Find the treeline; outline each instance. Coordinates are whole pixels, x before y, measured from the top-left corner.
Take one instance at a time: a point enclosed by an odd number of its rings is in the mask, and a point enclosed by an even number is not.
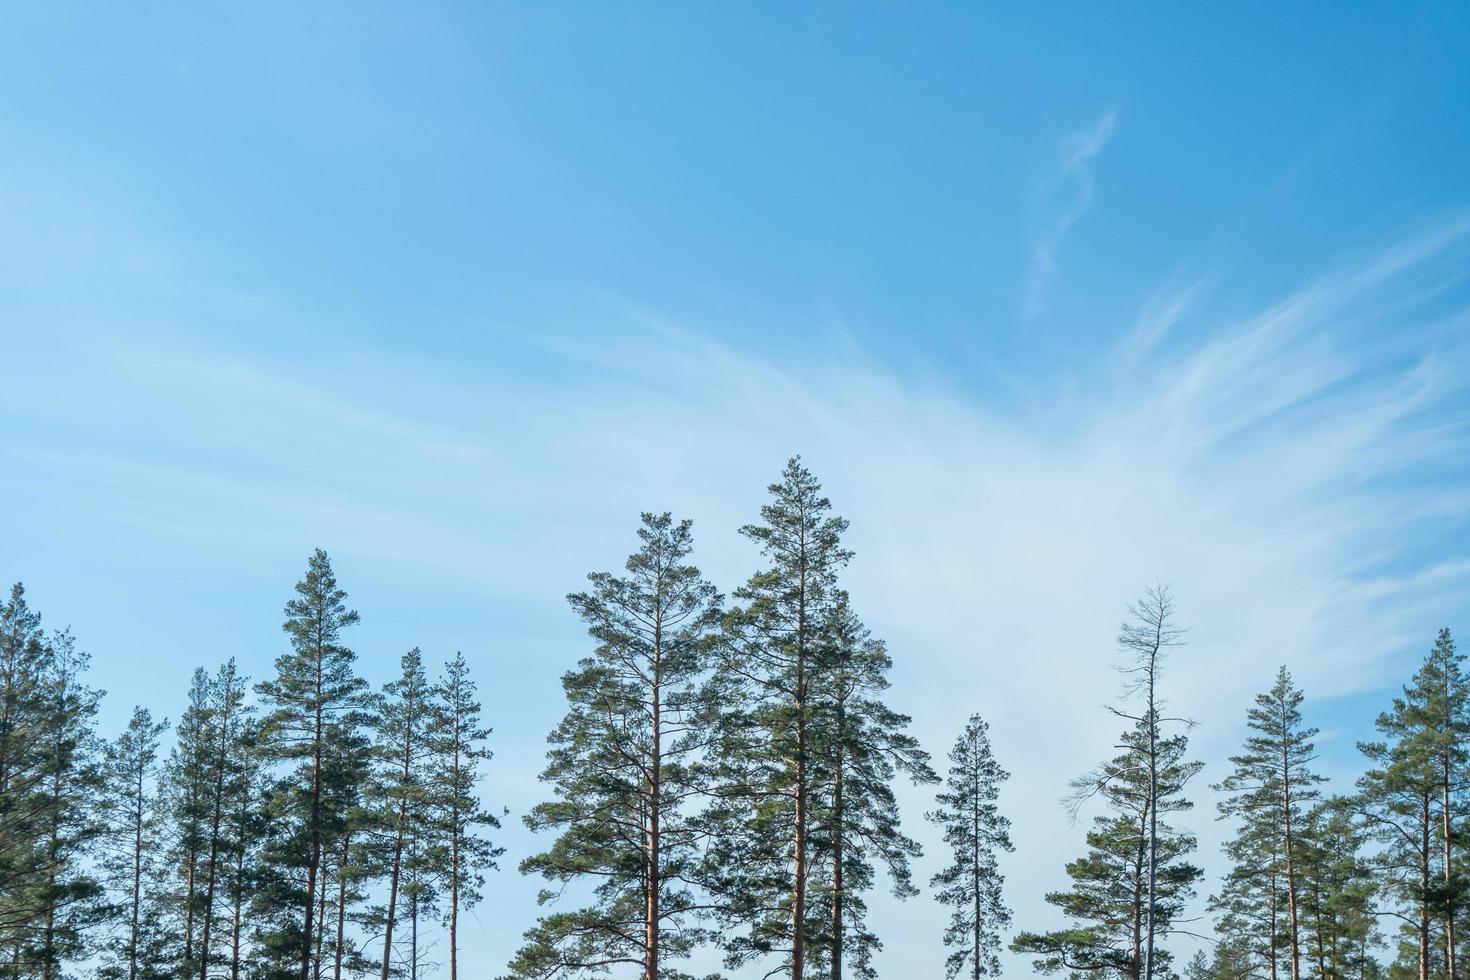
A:
[[[431,678],[417,648],[402,656],[401,675],[375,693],[359,675],[343,633],[357,621],[324,553],[317,550],[285,611],[289,650],[275,661],[275,676],[252,686],[232,662],[193,674],[185,707],[174,726],[138,707],[119,736],[104,742],[94,728],[101,693],[85,685],[86,659],[66,632],[46,632],[18,583],[0,609],[0,974],[14,979],[92,976],[106,980],[319,979],[369,976],[417,978],[444,959],[456,975],[458,915],[476,903],[499,851],[484,834],[499,821],[479,803],[477,784],[488,737],[465,658],[457,654]]]
[[[792,459],[754,522],[740,529],[762,556],[758,568],[727,598],[694,565],[690,522],[646,513],[622,573],[596,572],[569,600],[593,644],[563,679],[567,713],[548,736],[547,799],[522,817],[547,843],[519,867],[544,881],[540,912],[506,969],[513,978],[633,977],[679,980],[697,965],[805,980],[873,977],[881,939],[867,911],[874,888],[913,898],[919,845],[902,827],[894,785],[936,786],[930,820],[943,842],[942,868],[927,884],[949,919],[933,928],[951,977],[999,976],[1002,947],[1030,956],[1039,971],[1077,977],[1212,980],[1457,980],[1470,917],[1470,854],[1461,841],[1470,804],[1470,691],[1449,631],[1442,631],[1420,670],[1377,721],[1379,740],[1361,744],[1366,770],[1354,787],[1329,796],[1318,773],[1302,695],[1284,666],[1247,713],[1248,738],[1216,784],[1231,870],[1202,904],[1196,839],[1182,824],[1202,764],[1189,755],[1191,721],[1168,712],[1168,659],[1186,640],[1167,587],[1153,587],[1129,608],[1117,638],[1124,689],[1108,710],[1121,728],[1113,755],[1072,782],[1065,807],[1088,820],[1084,854],[1065,865],[1069,886],[1047,896],[1057,927],[1013,934],[998,859],[1013,848],[998,798],[1006,778],[978,714],[961,726],[941,776],[886,698],[891,659],[842,589],[846,528],[805,466]],[[432,673],[416,649],[402,656],[399,676],[376,692],[359,676],[344,634],[358,621],[320,550],[285,608],[288,643],[270,679],[251,684],[232,664],[194,674],[186,708],[172,727],[140,708],[114,740],[95,733],[99,693],[85,685],[86,659],[67,633],[45,632],[18,584],[0,611],[0,975],[240,980],[458,977],[459,916],[480,900],[501,851],[489,836],[500,824],[479,798],[489,734],[462,654]]]

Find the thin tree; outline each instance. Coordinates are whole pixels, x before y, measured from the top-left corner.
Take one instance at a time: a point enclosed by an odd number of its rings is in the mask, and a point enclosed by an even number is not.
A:
[[[1143,597],[1128,608],[1129,616],[1120,627],[1117,641],[1120,649],[1130,660],[1120,667],[1130,678],[1130,691],[1141,699],[1141,714],[1114,707],[1116,714],[1143,724],[1146,734],[1146,751],[1143,762],[1146,767],[1148,790],[1147,860],[1143,963],[1143,980],[1154,980],[1157,884],[1160,800],[1159,785],[1161,728],[1165,721],[1160,714],[1162,703],[1159,692],[1159,682],[1162,664],[1169,649],[1182,645],[1183,629],[1176,625],[1173,600],[1169,586],[1159,585],[1147,590]],[[1174,720],[1192,728],[1192,722]]]
[[[343,630],[359,621],[358,614],[345,606],[346,593],[339,588],[328,555],[318,548],[309,560],[306,575],[295,587],[297,595],[286,604],[284,630],[290,638],[291,650],[276,660],[277,677],[256,687],[268,710],[263,727],[263,747],[269,759],[288,770],[273,796],[272,807],[278,826],[276,856],[285,875],[305,877],[290,885],[281,880],[273,896],[279,902],[288,902],[293,892],[300,911],[299,927],[287,931],[285,943],[296,946],[298,980],[311,980],[314,960],[319,963],[317,910],[323,859],[334,843],[332,828],[343,816],[325,808],[326,766],[332,755],[332,744],[345,742],[361,723],[367,700],[366,683],[354,673],[355,654],[341,642]]]
[[[1187,860],[1197,843],[1193,835],[1171,828],[1155,811],[1166,814],[1192,808],[1183,791],[1202,766],[1187,759],[1188,740],[1182,732],[1152,741],[1156,766],[1151,773],[1146,763],[1150,749],[1150,724],[1137,720],[1119,742],[1120,754],[1093,772],[1073,781],[1067,804],[1074,818],[1088,801],[1101,798],[1107,811],[1096,816],[1086,837],[1089,853],[1065,867],[1072,882],[1070,890],[1046,894],[1045,901],[1059,908],[1071,922],[1065,928],[1044,933],[1022,932],[1011,943],[1013,951],[1032,954],[1040,972],[1111,973],[1129,980],[1140,980],[1144,971],[1146,927],[1149,916],[1149,846],[1152,826],[1155,840],[1153,918],[1157,937],[1170,935],[1203,872]],[[1156,946],[1154,953],[1157,969],[1168,969],[1170,954]]]
[[[721,828],[711,862],[711,884],[725,905],[727,959],[732,967],[763,956],[784,955],[783,971],[793,980],[805,980],[808,936],[826,925],[811,918],[808,906],[812,820],[813,726],[820,661],[821,626],[837,597],[837,574],[852,557],[840,542],[848,522],[831,514],[831,505],[813,474],[794,457],[770,489],[771,500],[761,508],[761,522],[743,527],[741,533],[759,545],[767,565],[734,594],[742,605],[731,614],[722,675],[727,707],[722,720],[723,800],[709,815]]]
[[[177,958],[164,919],[162,896],[162,819],[157,792],[158,764],[161,736],[168,726],[167,720],[155,722],[147,709],[135,708],[126,730],[107,747],[103,770],[102,813],[105,829],[99,865],[112,900],[115,924],[100,949],[103,961],[96,974],[105,980],[160,980],[172,976]]]
[[[77,648],[71,634],[64,630],[48,638],[47,668],[43,681],[43,702],[47,710],[42,736],[44,778],[41,791],[45,832],[43,852],[45,910],[33,958],[43,980],[60,977],[65,960],[83,957],[86,932],[105,918],[107,908],[99,901],[102,890],[90,867],[93,848],[104,830],[96,807],[101,787],[101,746],[93,728],[102,693],[88,686],[83,678],[91,658]]]
[[[852,610],[846,592],[838,592],[821,626],[817,654],[820,666],[813,687],[811,811],[812,815],[813,923],[821,923],[808,963],[834,980],[841,980],[846,963],[863,979],[875,976],[871,960],[883,945],[867,921],[864,894],[874,886],[876,865],[883,866],[895,897],[908,898],[919,893],[912,883],[910,862],[921,854],[919,843],[903,833],[893,785],[901,775],[917,786],[939,781],[929,765],[929,756],[906,731],[911,719],[884,703],[892,661],[884,642],[872,636]]]
[[[1002,899],[1003,876],[998,868],[998,853],[1015,850],[1009,835],[1010,820],[998,811],[999,786],[1010,776],[993,757],[986,722],[977,714],[972,715],[949,753],[950,766],[943,791],[936,795],[937,807],[925,817],[939,827],[951,852],[951,863],[931,879],[936,900],[952,909],[943,944],[950,950],[946,959],[946,976],[953,979],[967,969],[972,980],[1001,974],[998,953],[1003,932],[1011,925],[1011,912]]]
[[[1377,861],[1389,896],[1409,911],[1401,914],[1412,935],[1412,951],[1419,980],[1430,980],[1433,958],[1433,929],[1442,903],[1435,879],[1435,858],[1444,859],[1444,840],[1454,841],[1444,801],[1445,786],[1458,780],[1456,760],[1465,745],[1456,734],[1458,705],[1454,692],[1460,668],[1452,644],[1437,644],[1411,682],[1375,722],[1381,740],[1358,744],[1371,766],[1358,781],[1360,813],[1372,834],[1382,845]],[[1453,863],[1444,870],[1446,883],[1456,881]],[[1447,780],[1445,771],[1447,759],[1452,772]],[[1436,830],[1443,836],[1437,848]]]
[[[567,597],[596,643],[595,651],[562,678],[569,711],[549,737],[551,746],[542,779],[552,785],[557,798],[537,805],[525,819],[531,830],[558,832],[552,847],[523,861],[521,872],[542,875],[558,885],[589,879],[599,882],[587,907],[544,915],[530,931],[510,967],[517,976],[541,977],[596,975],[616,966],[635,967],[646,980],[675,977],[671,962],[687,955],[701,934],[691,919],[697,902],[688,885],[700,854],[701,833],[688,814],[691,799],[705,789],[705,772],[699,761],[706,747],[710,640],[720,613],[720,596],[688,560],[692,547],[691,522],[645,513],[638,534],[642,546],[627,560],[625,577],[602,572],[589,575],[590,590]],[[545,890],[539,900],[552,903],[559,893]]]
[[[449,980],[458,980],[459,913],[481,901],[485,872],[497,867],[496,860],[505,849],[494,845],[482,831],[500,829],[499,817],[482,808],[476,787],[483,765],[493,756],[486,743],[492,731],[481,723],[481,706],[476,697],[476,687],[463,654],[457,651],[454,658],[446,664],[433,693],[437,701],[436,726],[431,736],[434,753],[432,794],[447,848],[446,876]]]
[[[430,789],[428,769],[433,751],[431,735],[435,727],[436,708],[418,647],[402,656],[400,677],[386,685],[377,702],[377,751],[381,768],[375,787],[381,822],[389,838],[388,899],[384,915],[380,980],[389,980],[394,953],[394,932],[397,922],[406,849],[418,848],[427,830],[427,802]]]
[[[1307,809],[1321,797],[1317,785],[1325,781],[1309,768],[1316,755],[1311,739],[1318,731],[1303,725],[1300,709],[1305,694],[1294,685],[1287,669],[1283,665],[1270,692],[1259,695],[1246,717],[1250,732],[1242,753],[1230,759],[1235,768],[1216,788],[1229,796],[1220,803],[1220,818],[1242,817],[1248,825],[1257,820],[1274,826],[1279,835],[1280,870],[1287,915],[1287,946],[1292,980],[1301,980],[1302,920],[1297,831]]]
[[[19,977],[34,924],[45,914],[47,874],[43,851],[47,825],[44,786],[47,773],[44,734],[51,718],[45,690],[51,650],[45,639],[40,614],[28,606],[23,586],[17,582],[0,608],[0,939],[4,945],[10,975]]]

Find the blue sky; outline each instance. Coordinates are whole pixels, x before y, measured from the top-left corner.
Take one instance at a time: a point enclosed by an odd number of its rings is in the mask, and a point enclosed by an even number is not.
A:
[[[1041,898],[1082,843],[1054,802],[1110,746],[1111,637],[1126,602],[1157,579],[1173,581],[1192,641],[1174,665],[1177,703],[1202,721],[1195,740],[1209,782],[1221,777],[1249,698],[1286,661],[1308,689],[1327,768],[1341,787],[1356,767],[1352,745],[1443,624],[1470,634],[1470,374],[1470,14],[1462,4],[1252,5],[1223,10],[1066,6],[1010,12],[963,5],[195,5],[5,4],[0,43],[0,571],[93,653],[111,731],[136,702],[176,715],[191,667],[234,656],[258,678],[283,646],[279,612],[312,547],[326,547],[364,620],[354,640],[366,674],[381,683],[406,647],[472,656],[497,735],[489,798],[522,814],[534,801],[544,735],[560,713],[558,675],[588,648],[560,597],[628,552],[641,508],[694,517],[700,564],[728,591],[756,561],[738,534],[787,456],[802,452],[852,526],[854,599],[896,655],[894,699],[939,756],[973,709],[992,719],[1022,853],[1007,869],[1018,927],[1055,922]],[[926,899],[875,903],[886,968],[938,969],[939,911]],[[468,955],[486,971],[500,968],[528,920],[485,913]],[[535,842],[512,818],[495,907],[525,908],[535,889],[512,869]],[[1220,833],[1203,783],[1193,824],[1213,873]]]

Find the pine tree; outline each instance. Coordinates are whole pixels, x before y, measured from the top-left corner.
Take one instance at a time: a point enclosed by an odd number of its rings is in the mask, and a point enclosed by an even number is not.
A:
[[[223,960],[230,980],[240,980],[246,965],[247,941],[244,929],[249,905],[254,897],[258,875],[257,859],[267,835],[268,819],[264,806],[267,796],[265,767],[260,748],[260,726],[257,719],[249,716],[241,722],[231,784],[224,816],[221,893],[223,905],[222,912],[228,919],[228,932],[224,940]]]
[[[1409,953],[1419,980],[1427,980],[1435,970],[1434,927],[1453,926],[1454,896],[1464,879],[1453,860],[1441,869],[1440,881],[1436,881],[1435,862],[1453,853],[1453,820],[1463,777],[1463,684],[1458,656],[1446,630],[1409,686],[1375,722],[1382,740],[1358,744],[1372,766],[1358,781],[1363,820],[1382,846],[1378,862],[1388,895],[1406,908]]]
[[[127,728],[107,749],[103,772],[102,812],[105,828],[99,866],[111,898],[113,923],[100,948],[102,960],[96,975],[103,980],[164,980],[173,976],[177,960],[175,939],[165,923],[164,872],[160,858],[163,851],[163,821],[157,788],[161,734],[169,727],[166,721],[155,722],[146,708],[135,708]]]
[[[269,711],[263,721],[262,746],[267,758],[285,771],[271,793],[270,808],[274,833],[269,849],[272,878],[256,898],[260,910],[263,971],[268,977],[290,977],[288,962],[294,958],[297,980],[311,980],[321,969],[319,908],[322,896],[324,859],[333,851],[346,816],[328,793],[333,777],[327,768],[336,760],[351,758],[353,753],[339,751],[349,743],[362,723],[368,696],[365,682],[354,673],[355,654],[341,642],[342,632],[360,618],[345,606],[346,593],[339,588],[328,556],[318,548],[309,560],[306,576],[296,586],[297,597],[286,604],[284,630],[290,638],[292,650],[276,660],[277,677],[256,687]],[[300,916],[290,915],[293,904]]]
[[[178,954],[181,976],[188,978],[197,975],[203,961],[198,942],[203,910],[202,872],[208,837],[210,773],[208,763],[212,707],[210,703],[210,677],[203,668],[196,668],[191,679],[187,704],[177,728],[177,743],[170,755],[165,774],[165,789],[172,825],[172,861],[175,876],[173,904],[180,947]]]
[[[1001,974],[998,953],[1003,932],[1011,925],[1011,912],[1002,898],[1003,877],[997,864],[997,852],[1014,850],[1009,834],[1010,821],[998,811],[999,786],[1010,776],[992,756],[987,724],[975,713],[949,752],[950,765],[944,791],[936,795],[937,808],[925,816],[941,829],[952,856],[951,863],[930,880],[937,901],[953,910],[943,938],[950,951],[946,961],[946,976],[953,979],[965,971],[972,980]]]
[[[231,951],[216,928],[225,896],[228,853],[232,847],[228,817],[237,797],[244,792],[250,766],[248,756],[254,747],[248,737],[252,729],[253,710],[246,700],[246,679],[238,674],[233,658],[220,667],[207,686],[207,712],[203,718],[201,749],[198,760],[203,778],[200,813],[203,831],[199,859],[201,879],[197,904],[200,922],[196,970],[200,980],[207,980],[211,961],[230,962]]]
[[[496,860],[505,850],[492,844],[481,829],[499,830],[500,819],[482,808],[476,787],[482,765],[493,756],[485,743],[491,732],[480,722],[481,709],[465,656],[460,652],[446,665],[434,693],[437,700],[436,727],[433,733],[434,762],[432,795],[447,850],[445,872],[446,877],[449,980],[458,980],[459,911],[472,908],[481,900],[485,872],[497,867]]]
[[[15,583],[6,602],[0,605],[0,942],[4,945],[2,962],[12,977],[20,977],[29,935],[46,910],[47,867],[43,856],[47,825],[44,789],[47,772],[44,734],[51,718],[45,692],[51,649],[46,643],[40,615],[28,607],[22,584]]]
[[[1360,977],[1371,968],[1371,949],[1378,944],[1376,913],[1373,903],[1375,884],[1371,869],[1361,855],[1365,835],[1352,817],[1354,802],[1336,796],[1308,810],[1300,828],[1300,872],[1307,943],[1319,977],[1333,980]]]
[[[1240,817],[1243,831],[1257,849],[1274,834],[1277,842],[1274,849],[1280,860],[1278,881],[1286,919],[1285,941],[1291,980],[1300,980],[1303,933],[1298,830],[1309,807],[1321,796],[1316,786],[1325,780],[1312,772],[1309,765],[1315,757],[1311,740],[1317,729],[1303,727],[1300,707],[1305,695],[1293,685],[1291,677],[1283,665],[1271,690],[1256,697],[1256,705],[1247,712],[1247,727],[1254,733],[1247,738],[1242,754],[1230,758],[1235,769],[1216,789],[1231,795],[1220,804],[1221,818]]]
[[[1456,978],[1456,912],[1465,904],[1466,880],[1458,858],[1456,820],[1463,810],[1470,754],[1470,687],[1463,669],[1464,656],[1456,650],[1450,630],[1443,628],[1415,681],[1423,697],[1422,739],[1433,762],[1438,784],[1439,819],[1435,828],[1439,834],[1441,879],[1435,891],[1435,903],[1442,922],[1445,977]]]
[[[1131,677],[1131,689],[1142,699],[1141,713],[1133,714],[1121,709],[1114,709],[1120,716],[1140,722],[1146,729],[1147,749],[1139,761],[1146,769],[1150,802],[1146,835],[1147,859],[1147,882],[1145,903],[1143,980],[1153,980],[1155,969],[1156,916],[1158,848],[1159,840],[1158,815],[1167,808],[1159,793],[1160,758],[1158,748],[1162,735],[1161,699],[1158,688],[1163,661],[1169,649],[1181,645],[1183,630],[1175,624],[1172,596],[1167,586],[1157,586],[1148,590],[1142,599],[1129,607],[1129,618],[1121,625],[1117,643],[1132,660],[1121,668]],[[1180,802],[1175,808],[1185,808]]]
[[[418,647],[403,656],[400,677],[386,686],[377,701],[376,749],[380,764],[374,792],[380,825],[388,838],[388,899],[383,918],[383,941],[380,977],[389,980],[395,948],[394,935],[399,916],[406,854],[412,871],[431,829],[429,805],[431,788],[432,736],[437,726],[436,707]],[[410,974],[416,967],[416,958],[409,956]],[[408,897],[416,907],[417,891]]]
[[[867,923],[864,895],[875,883],[875,862],[885,869],[896,897],[905,898],[918,894],[911,880],[910,861],[921,853],[918,843],[903,833],[892,785],[901,774],[916,785],[937,782],[927,755],[905,730],[911,721],[882,702],[892,661],[883,642],[872,637],[852,611],[847,594],[839,590],[820,627],[812,701],[812,920],[826,923],[817,933],[809,962],[814,971],[841,980],[845,963],[850,963],[859,977],[873,978],[872,958],[882,943]]]
[[[84,957],[86,932],[106,917],[106,907],[99,901],[102,888],[90,871],[92,852],[103,830],[97,814],[97,801],[101,786],[101,748],[93,726],[102,694],[82,681],[91,658],[76,647],[71,633],[64,631],[49,636],[42,698],[47,711],[42,733],[44,777],[41,790],[45,832],[43,843],[45,912],[31,956],[36,973],[45,980],[60,977],[65,961]]]
[[[837,597],[836,576],[852,557],[840,542],[848,522],[834,515],[814,476],[795,458],[788,462],[780,481],[769,487],[772,500],[761,508],[761,522],[741,528],[741,533],[758,544],[769,567],[753,576],[734,596],[744,604],[732,613],[722,676],[727,709],[722,720],[723,801],[708,816],[721,827],[710,858],[711,882],[724,907],[727,960],[732,967],[772,955],[780,956],[790,980],[807,980],[807,940],[827,927],[808,907],[813,822],[814,730],[822,625]]]
[[[596,880],[588,906],[544,915],[530,931],[510,967],[515,976],[595,976],[618,964],[636,968],[646,980],[678,977],[670,963],[687,955],[701,934],[691,921],[696,900],[689,887],[700,854],[701,836],[689,813],[691,800],[705,789],[701,757],[705,747],[710,637],[719,620],[720,596],[687,561],[692,549],[691,524],[666,514],[643,514],[639,550],[626,561],[626,577],[603,572],[590,575],[591,590],[567,597],[598,646],[562,679],[570,709],[549,738],[552,747],[542,779],[553,786],[557,799],[537,805],[525,819],[531,829],[559,832],[549,850],[522,861],[521,872],[540,874],[558,885]],[[541,903],[554,902],[558,892],[542,891]]]
[[[1133,725],[1119,743],[1123,754],[1073,783],[1072,815],[1091,798],[1101,795],[1114,815],[1097,817],[1087,841],[1093,852],[1068,867],[1076,889],[1046,897],[1083,925],[1047,934],[1023,933],[1011,947],[1040,955],[1036,965],[1048,973],[1062,968],[1116,971],[1135,980],[1147,980],[1168,967],[1169,955],[1157,949],[1159,940],[1168,935],[1201,873],[1182,859],[1196,847],[1193,836],[1172,830],[1162,822],[1163,816],[1193,808],[1182,792],[1202,764],[1186,761],[1187,739],[1184,734],[1166,735],[1159,681],[1168,651],[1182,644],[1183,629],[1176,624],[1172,595],[1167,586],[1156,586],[1128,608],[1128,617],[1118,630],[1117,645],[1127,659],[1119,668],[1127,679],[1124,704],[1108,709]],[[1187,729],[1191,722],[1173,720]]]
[[[1200,769],[1200,763],[1187,761],[1188,738],[1180,733],[1152,740],[1153,770],[1142,761],[1150,758],[1150,726],[1147,719],[1136,722],[1120,741],[1121,754],[1097,770],[1073,782],[1072,806],[1100,796],[1109,812],[1097,815],[1086,838],[1090,852],[1065,867],[1073,883],[1070,891],[1049,893],[1045,901],[1058,907],[1073,922],[1067,928],[1046,933],[1021,932],[1010,945],[1014,951],[1036,955],[1035,967],[1042,972],[1109,973],[1132,980],[1139,980],[1144,970],[1150,870],[1150,827],[1155,829],[1153,918],[1156,936],[1168,938],[1203,873],[1185,858],[1196,849],[1196,838],[1152,817],[1156,808],[1160,815],[1186,810],[1192,805],[1182,796],[1185,786]],[[1156,969],[1167,971],[1171,958],[1167,950],[1155,949]]]
[[[1281,836],[1274,815],[1274,792],[1269,786],[1258,790],[1251,806],[1243,808],[1243,816],[1233,836],[1225,843],[1224,852],[1232,865],[1218,893],[1210,898],[1209,910],[1217,916],[1215,930],[1234,970],[1243,978],[1258,980],[1277,980],[1286,933],[1282,926],[1284,912],[1281,847]]]
[[[314,956],[317,975],[326,975],[329,958],[331,980],[340,980],[345,971],[358,975],[376,971],[380,963],[351,941],[347,931],[348,924],[380,927],[381,916],[362,908],[372,881],[383,876],[388,841],[374,838],[372,831],[383,826],[382,814],[376,811],[372,798],[374,745],[365,732],[354,728],[340,730],[339,737],[333,739],[327,750],[323,790],[324,810],[334,815],[329,827],[332,846],[325,851],[318,895],[318,918],[317,950]]]

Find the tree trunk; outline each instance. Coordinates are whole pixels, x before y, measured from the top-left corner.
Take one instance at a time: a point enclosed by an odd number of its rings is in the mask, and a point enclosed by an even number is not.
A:
[[[140,765],[135,790],[134,805],[134,845],[129,944],[128,950],[129,958],[128,980],[137,980],[138,966],[138,951],[140,927],[140,911],[142,886],[144,801],[144,790],[143,769]]]
[[[1159,647],[1157,639],[1149,660],[1147,679],[1147,696],[1146,713],[1149,719],[1148,744],[1148,833],[1146,933],[1144,980],[1153,980],[1154,968],[1155,929],[1154,913],[1157,899],[1156,869],[1157,865],[1157,808],[1158,784],[1157,731],[1155,675]]]
[[[316,696],[311,789],[310,821],[311,825],[304,912],[303,943],[299,975],[301,980],[310,980],[317,881],[321,851],[321,771],[323,755],[324,725],[323,708],[321,703],[323,682],[322,674],[325,640],[319,624],[315,655],[315,692]]]
[[[981,954],[983,944],[981,878],[981,792],[979,767],[977,762],[971,769],[972,783],[969,799],[972,819],[971,879],[973,908],[972,935],[972,980],[981,980],[982,973]],[[971,746],[972,759],[978,755],[978,747],[973,740]]]
[[[661,668],[662,612],[655,614],[653,661],[651,668],[651,753],[649,771],[649,813],[645,880],[645,980],[658,980],[660,955],[661,897],[661,792],[662,788],[661,755]]]
[[[1450,756],[1447,752],[1442,757],[1442,824],[1443,850],[1443,878],[1445,886],[1445,909],[1446,939],[1445,952],[1446,974],[1448,980],[1455,980],[1456,973],[1455,926],[1455,905],[1452,887],[1453,869],[1452,849],[1451,780]]]
[[[798,602],[796,686],[795,698],[797,737],[795,768],[795,826],[794,830],[791,980],[804,980],[807,858],[807,796],[806,639],[806,590],[805,543],[803,539]]]
[[[212,811],[209,853],[206,876],[204,917],[201,942],[199,980],[207,980],[208,962],[214,913],[216,874],[220,828],[222,820],[223,787],[226,746],[220,745],[216,763],[216,779]],[[226,718],[221,721],[222,731],[228,723]]]
[[[401,797],[399,808],[390,881],[389,899],[386,911],[385,933],[381,974],[381,980],[389,980],[393,933],[395,922],[400,881],[402,856],[406,826],[407,797]],[[405,735],[402,773],[406,784],[410,769],[410,752],[409,738]]]
[[[1269,980],[1278,980],[1278,965],[1276,949],[1276,940],[1278,925],[1278,907],[1279,903],[1277,881],[1274,873],[1270,876],[1269,927],[1269,932],[1267,941],[1266,954],[1269,966]]]
[[[1430,922],[1429,901],[1431,840],[1430,836],[1431,816],[1430,798],[1426,792],[1422,800],[1421,822],[1420,873],[1420,918],[1418,931],[1419,947],[1419,980],[1429,980],[1430,936]]]
[[[839,740],[834,777],[833,848],[832,944],[831,965],[831,980],[842,980],[844,927],[843,914],[844,887],[843,880],[844,822],[843,805],[843,753],[840,740],[843,736],[842,714],[839,709],[838,736]]]
[[[1291,980],[1300,980],[1300,936],[1298,900],[1293,857],[1294,842],[1291,822],[1292,808],[1290,769],[1287,744],[1283,741],[1282,800],[1283,839],[1290,933]]]
[[[345,934],[345,916],[347,880],[347,870],[350,853],[351,829],[344,833],[338,878],[338,892],[336,934],[334,949],[334,957],[333,980],[341,980]]]

